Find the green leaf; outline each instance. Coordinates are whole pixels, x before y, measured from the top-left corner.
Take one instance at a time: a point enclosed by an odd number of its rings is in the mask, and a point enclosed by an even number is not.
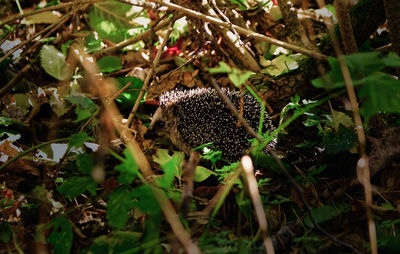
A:
[[[400,57],[394,52],[389,52],[389,53],[384,59],[383,57],[383,62],[386,66],[391,67],[397,68],[400,67]]]
[[[213,175],[218,175],[215,172],[206,168],[201,166],[197,166],[194,175],[194,181],[197,182],[201,182],[205,180],[210,176]]]
[[[124,149],[124,154],[126,159],[122,163],[114,168],[120,172],[120,176],[118,178],[118,182],[122,184],[130,184],[135,178],[138,172],[138,166],[128,149]]]
[[[72,75],[72,71],[69,66],[66,62],[65,60],[65,56],[53,46],[44,45],[40,51],[41,65],[46,72],[47,73],[55,78],[59,80],[65,80],[69,79]]]
[[[338,215],[349,210],[348,206],[344,206],[338,209],[328,205],[316,208],[313,208],[311,212],[312,216],[317,223],[318,224],[323,223],[332,219]],[[304,220],[306,226],[311,227],[312,223],[308,215]]]
[[[370,74],[381,70],[386,67],[382,57],[381,59],[379,56],[380,52],[361,52],[356,54],[346,55],[345,58],[346,62],[348,65],[353,79],[357,79],[364,76],[368,76]]]
[[[70,140],[69,138],[68,148],[76,147],[77,148],[82,147],[85,142],[90,141],[94,141],[94,138],[88,136],[86,132],[79,132],[79,133],[71,135]]]
[[[253,72],[249,71],[240,71],[234,68],[232,68],[232,72],[228,74],[228,77],[236,87],[240,87],[241,85],[245,83],[245,82],[250,76],[254,74]]]
[[[76,159],[76,164],[79,170],[83,173],[87,175],[90,175],[94,164],[94,160],[93,156],[86,153],[81,153],[83,154],[79,154]]]
[[[144,213],[151,215],[158,215],[161,211],[161,209],[157,200],[154,196],[153,192],[149,186],[147,185],[143,185],[134,189],[131,193],[133,198],[136,198],[136,202],[133,203],[134,206],[138,208]]]
[[[219,62],[219,67],[213,68],[209,68],[208,70],[211,74],[218,73],[230,73],[232,70],[232,68],[227,64],[223,62]]]
[[[66,100],[70,101],[71,103],[76,105],[75,112],[77,115],[77,119],[73,121],[75,123],[86,119],[90,117],[94,114],[97,109],[97,105],[89,98],[85,96],[73,95],[75,96],[70,96],[66,97]]]
[[[69,254],[72,246],[72,242],[73,236],[72,227],[68,219],[63,216],[59,216],[55,218],[50,222],[49,227],[53,229],[51,234],[50,235],[47,239],[49,243],[53,245],[53,250],[55,254]]]
[[[87,191],[89,191],[90,194],[94,195],[96,194],[96,190],[97,184],[92,178],[93,177],[81,177],[75,176],[70,178],[69,178],[63,183],[59,186],[57,188],[58,191],[62,193],[67,197],[72,198],[76,197],[81,194]]]
[[[141,89],[143,85],[143,81],[140,79],[136,77],[130,76],[126,77],[119,77],[115,79],[118,81],[118,88],[121,89],[129,82],[131,82],[131,85],[121,94],[117,97],[116,101],[122,105],[122,108],[132,108],[134,105],[137,99]]]
[[[336,132],[337,131],[339,130],[339,126],[342,125],[347,128],[351,127],[354,125],[353,120],[351,117],[346,114],[342,112],[331,109],[331,115],[330,113],[332,120],[332,125]]]
[[[390,54],[384,57],[383,58],[379,56],[379,52],[363,52],[360,53],[349,55],[344,56],[350,72],[350,74],[355,85],[363,83],[363,79],[368,79],[370,75],[374,75],[386,67],[400,67],[400,60],[398,56],[394,54]],[[330,57],[329,62],[331,69],[332,70],[320,78],[314,79],[312,83],[315,87],[319,88],[332,89],[341,87],[345,86],[339,63],[336,58]]]
[[[91,54],[92,53],[100,50],[103,48],[102,44],[102,40],[98,39],[93,35],[95,34],[90,34],[89,36],[85,37],[85,45],[87,53]]]
[[[146,13],[142,11],[144,9],[135,7],[129,4],[117,2],[118,1],[105,1],[94,3],[91,7],[89,13],[89,24],[98,34],[100,38],[104,38],[110,40],[115,43],[119,42],[133,36],[134,34],[129,33],[129,30],[133,28],[138,27],[143,31],[146,27],[144,27],[143,22],[147,26],[146,21],[150,21]],[[134,22],[132,18],[142,18],[143,23]],[[140,13],[137,11],[141,11],[141,15],[139,16]]]
[[[137,246],[143,242],[139,242],[142,234],[137,232],[112,231],[112,234],[103,235],[94,239],[93,244],[90,246],[89,253],[101,254],[102,253],[121,253],[125,251],[127,252],[131,251],[131,253],[137,253],[139,252],[132,252],[132,248]]]
[[[97,62],[97,63],[100,72],[107,73],[113,72],[118,70],[122,69],[122,66],[120,58],[115,56],[106,56],[102,58]]]
[[[8,243],[10,241],[12,234],[12,229],[9,223],[5,221],[1,221],[3,222],[0,222],[0,241],[4,243]]]
[[[293,57],[285,55],[280,55],[270,61],[270,66],[269,66],[261,71],[261,73],[270,74],[268,75],[274,76],[278,76],[294,70],[298,68],[299,66],[297,62]]]
[[[370,75],[366,78],[359,82],[365,83],[360,89],[358,94],[361,99],[365,99],[360,110],[361,113],[364,117],[366,122],[368,122],[369,118],[375,114],[380,112],[385,113],[400,113],[400,80],[395,80],[389,75],[382,73],[378,72]]]
[[[354,130],[355,129],[351,129],[343,127],[343,125],[340,125],[338,131],[333,132],[329,132],[325,135],[323,137],[321,145],[325,147],[327,153],[329,154],[333,154],[349,150],[350,149],[355,145],[357,140],[357,136]]]
[[[13,120],[7,117],[0,116],[0,126],[4,126],[6,127],[12,124],[13,124]]]
[[[106,217],[110,224],[112,226],[118,229],[120,229],[124,227],[129,218],[129,210],[133,207],[132,196],[130,188],[126,186],[127,187],[123,186],[114,190],[110,195],[107,204],[107,213]]]
[[[171,185],[174,178],[175,177],[176,177],[181,180],[181,165],[184,159],[184,153],[182,152],[174,152],[172,156],[169,155],[167,149],[158,149],[156,154],[153,158],[155,162],[159,163],[163,170],[164,170],[164,174],[159,181],[160,185],[163,187],[168,189]]]
[[[230,0],[231,3],[234,4],[238,5],[239,9],[239,10],[243,11],[248,9],[249,7],[249,6],[246,0]]]

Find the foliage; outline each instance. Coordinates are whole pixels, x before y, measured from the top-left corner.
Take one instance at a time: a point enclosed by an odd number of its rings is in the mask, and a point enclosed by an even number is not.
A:
[[[331,49],[321,16],[328,14],[335,23],[337,13],[333,4],[320,9],[303,8],[303,13],[313,16],[306,33],[313,47],[304,46],[278,6],[278,1],[262,1],[231,0],[223,3],[210,1],[209,12],[189,1],[183,2],[173,10],[164,7],[165,1],[134,4],[118,1],[73,2],[63,3],[56,1],[37,4],[27,1],[6,1],[0,8],[8,14],[0,23],[0,113],[0,249],[18,253],[27,252],[32,246],[56,253],[192,253],[188,246],[199,247],[202,253],[264,253],[265,234],[260,229],[259,216],[266,216],[268,235],[275,239],[275,253],[301,253],[350,252],[327,238],[313,223],[343,241],[352,244],[361,253],[368,252],[369,241],[365,231],[365,198],[356,177],[358,140],[353,119],[345,98],[345,85],[339,60],[330,56],[326,64],[322,61]],[[257,132],[263,141],[252,139],[247,153],[251,154],[258,193],[252,192],[240,162],[229,163],[212,142],[192,149],[201,152],[201,162],[195,169],[193,182],[184,178],[188,156],[165,141],[145,140],[144,135],[157,98],[161,92],[175,88],[183,89],[207,86],[211,74],[221,86],[249,92],[262,106]],[[370,208],[375,221],[379,250],[384,253],[399,253],[399,238],[400,218],[396,206],[398,199],[398,129],[400,125],[400,82],[397,76],[400,65],[400,57],[392,52],[378,51],[373,43],[390,40],[384,23],[360,49],[360,53],[343,56],[357,94],[361,116],[366,124],[365,130],[371,166],[379,164],[373,183],[379,192]],[[263,120],[269,112],[277,129],[263,130]],[[265,146],[276,139],[275,157],[266,152]],[[220,135],[225,130],[216,129],[204,135]],[[218,16],[199,19],[198,11],[209,17],[214,11]],[[255,202],[260,202],[263,207],[258,215]],[[163,51],[159,62],[154,58],[159,50]],[[323,75],[319,73],[321,66],[328,69]],[[225,28],[219,27],[219,22],[225,22]],[[295,2],[291,10],[300,8]],[[53,5],[51,11],[42,9]],[[277,40],[291,42],[291,46]]]
[[[375,114],[380,112],[393,113],[400,113],[400,103],[398,99],[400,92],[400,81],[395,79],[390,75],[382,72],[383,69],[389,67],[400,67],[400,57],[393,53],[383,57],[380,57],[378,52],[364,52],[351,55],[348,55],[344,57],[349,69],[354,85],[360,85],[361,87],[358,94],[361,100],[363,98],[363,105],[361,108],[361,113],[365,118],[366,122]],[[320,88],[332,89],[342,87],[344,86],[344,81],[341,72],[338,60],[334,58],[330,58],[329,63],[332,70],[320,78],[313,80],[313,85]]]
[[[66,61],[65,56],[52,45],[49,46],[45,45],[42,48],[40,55],[41,60],[41,64],[44,70],[50,75],[59,80],[65,80],[70,78],[72,74],[68,64]]]

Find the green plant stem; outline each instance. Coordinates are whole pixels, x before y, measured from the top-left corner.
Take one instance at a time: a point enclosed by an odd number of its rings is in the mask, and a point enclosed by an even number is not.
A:
[[[67,141],[70,139],[68,138],[59,138],[61,139],[56,139],[51,141],[45,142],[30,148],[20,153],[16,156],[12,158],[2,165],[0,167],[0,172],[4,170],[9,165],[19,159],[23,156],[35,150],[53,143],[55,143]]]
[[[316,102],[312,104],[308,105],[301,109],[294,112],[292,116],[287,120],[281,124],[264,140],[263,141],[263,145],[265,144],[266,145],[267,144],[275,138],[278,133],[288,126],[295,120],[302,115],[308,111],[322,104],[331,99],[336,97],[341,94],[345,93],[346,89],[342,89],[332,94],[327,96]]]
[[[262,129],[264,121],[265,115],[265,108],[266,108],[264,103],[260,97],[257,94],[249,85],[245,84],[246,89],[253,95],[260,104],[261,106],[260,120],[259,121],[258,130],[257,134],[260,136],[262,136]]]

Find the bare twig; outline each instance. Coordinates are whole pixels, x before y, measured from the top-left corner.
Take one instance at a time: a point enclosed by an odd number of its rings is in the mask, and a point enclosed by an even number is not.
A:
[[[273,254],[275,253],[273,245],[271,238],[268,233],[268,226],[263,206],[258,188],[257,181],[254,174],[254,170],[252,162],[250,157],[247,155],[241,158],[241,165],[246,177],[249,193],[253,203],[256,215],[264,241],[265,248],[267,254]]]
[[[232,28],[236,29],[240,33],[247,36],[251,37],[257,40],[265,41],[269,43],[289,49],[309,56],[317,59],[324,60],[328,60],[328,56],[315,52],[309,50],[304,48],[269,37],[241,27],[236,25],[232,24]],[[149,1],[157,3],[163,6],[167,6],[169,9],[178,11],[190,16],[204,20],[209,22],[229,29],[231,25],[217,18],[206,15],[183,7],[175,4],[164,1],[154,0],[149,0]]]

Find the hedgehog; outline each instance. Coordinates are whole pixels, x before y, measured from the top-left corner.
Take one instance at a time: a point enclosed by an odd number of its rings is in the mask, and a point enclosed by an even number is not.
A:
[[[195,148],[204,144],[212,143],[213,149],[222,151],[222,157],[230,162],[238,161],[245,152],[251,145],[250,139],[253,138],[239,122],[215,90],[211,88],[198,88],[189,90],[177,89],[165,92],[160,95],[160,101],[158,109],[154,113],[152,120],[147,131],[144,136],[146,138],[166,137],[170,139],[175,146],[187,155]],[[253,129],[257,130],[258,128],[261,110],[261,106],[257,100],[252,96],[248,94],[226,88],[222,88],[223,91]],[[265,114],[265,119],[263,125],[263,132],[274,130],[270,117]],[[271,142],[268,146],[272,147],[275,142]]]

